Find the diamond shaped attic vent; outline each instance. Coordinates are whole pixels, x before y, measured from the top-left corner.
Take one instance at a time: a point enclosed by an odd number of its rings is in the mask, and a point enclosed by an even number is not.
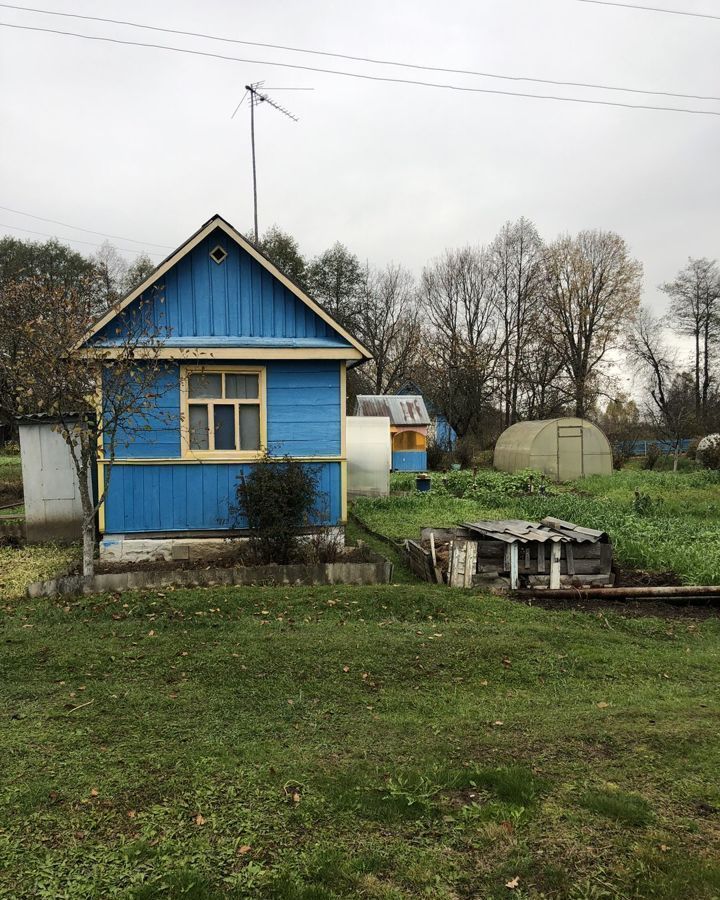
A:
[[[218,264],[220,264],[227,258],[228,254],[222,246],[217,245],[214,249],[210,251],[210,255],[213,260]]]

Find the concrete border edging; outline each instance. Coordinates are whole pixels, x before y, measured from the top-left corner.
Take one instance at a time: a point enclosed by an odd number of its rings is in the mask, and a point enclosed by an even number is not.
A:
[[[99,574],[88,578],[81,575],[75,575],[31,583],[25,592],[28,598],[63,596],[170,587],[205,587],[223,585],[327,585],[337,584],[370,585],[392,582],[393,563],[378,554],[373,554],[375,560],[368,562],[341,562],[311,565],[305,564],[225,567],[191,570],[185,569],[157,572],[141,570],[119,573]]]

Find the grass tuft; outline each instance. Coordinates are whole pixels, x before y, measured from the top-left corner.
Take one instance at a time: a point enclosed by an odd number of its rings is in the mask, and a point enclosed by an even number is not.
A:
[[[652,809],[644,798],[634,794],[627,794],[620,791],[608,791],[595,790],[585,793],[579,800],[580,805],[589,810],[632,826],[643,826],[649,824],[654,817]]]

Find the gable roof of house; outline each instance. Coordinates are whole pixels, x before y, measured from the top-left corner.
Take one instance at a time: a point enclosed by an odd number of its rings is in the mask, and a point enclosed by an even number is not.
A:
[[[250,241],[220,215],[216,214],[159,264],[144,281],[114,305],[94,323],[74,349],[80,349],[102,330],[126,308],[194,249],[216,229],[222,230],[269,273],[352,347],[361,362],[372,358],[371,354],[358,339],[351,334],[326,311],[322,305],[312,298],[261,251],[254,243]]]

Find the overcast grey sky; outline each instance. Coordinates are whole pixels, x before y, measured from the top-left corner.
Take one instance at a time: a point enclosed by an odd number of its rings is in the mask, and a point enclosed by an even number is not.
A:
[[[526,215],[547,239],[583,228],[614,229],[622,235],[645,267],[645,299],[659,310],[665,302],[656,285],[672,277],[690,255],[720,257],[720,118],[584,105],[375,82],[180,54],[0,28],[0,205],[137,240],[175,246],[216,211],[245,231],[252,223],[248,110],[230,118],[247,82],[265,79],[268,87],[313,86],[314,91],[275,94],[301,119],[296,124],[267,107],[257,111],[260,230],[275,222],[295,235],[306,254],[318,253],[338,238],[370,263],[402,262],[416,271],[446,247],[490,241],[504,221]],[[375,0],[359,3],[204,0],[61,0],[35,0],[44,7],[238,38],[439,66],[686,93],[720,95],[720,21],[620,9],[569,0],[449,0],[445,3]],[[487,78],[416,72],[0,9],[0,21],[187,47],[265,61],[285,62],[482,87],[720,111],[720,103],[505,82]],[[30,237],[18,227],[96,242],[103,239],[0,210],[0,232]],[[688,11],[720,13],[719,0],[647,0]]]

